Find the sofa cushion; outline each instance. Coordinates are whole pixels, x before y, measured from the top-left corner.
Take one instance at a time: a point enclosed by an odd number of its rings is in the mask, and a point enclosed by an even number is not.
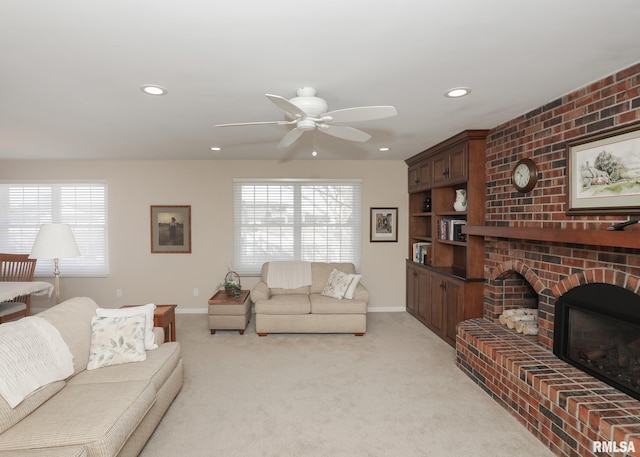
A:
[[[143,381],[150,382],[155,386],[156,390],[160,389],[177,366],[181,356],[180,344],[176,342],[168,342],[160,345],[157,349],[147,352],[147,357],[145,361],[121,365],[116,365],[88,371],[81,372],[68,381],[68,385],[109,382],[115,383],[126,381]]]
[[[367,310],[367,303],[361,300],[339,299],[329,297],[319,294],[310,294],[311,312],[314,314],[366,314]]]
[[[282,314],[286,315],[293,314],[309,314],[311,311],[311,307],[308,295],[304,294],[293,295],[291,294],[286,294],[284,295],[273,295],[269,300],[256,303],[255,306],[255,312],[265,314]]]
[[[313,262],[311,266],[312,268],[312,283],[309,289],[309,294],[319,294],[325,286],[333,269],[336,269],[344,273],[351,274],[355,274],[355,266],[351,263],[333,263]]]
[[[7,450],[71,446],[85,446],[88,455],[103,456],[115,456],[155,401],[156,391],[152,384],[145,381],[127,381],[115,384],[111,382],[68,385],[27,417],[11,428],[0,435],[0,449]]]
[[[38,316],[47,320],[53,324],[58,330],[67,344],[74,358],[74,374],[86,369],[89,357],[89,353],[91,336],[91,318],[96,315],[96,310],[98,306],[91,298],[85,297],[75,297],[61,303],[38,314]]]
[[[25,417],[62,389],[65,385],[65,381],[56,381],[36,391],[31,394],[17,406],[13,409],[0,395],[0,434],[9,429]]]

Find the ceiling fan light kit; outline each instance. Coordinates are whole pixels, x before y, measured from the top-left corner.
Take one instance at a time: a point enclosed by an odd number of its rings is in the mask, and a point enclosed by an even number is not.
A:
[[[393,106],[368,106],[348,108],[328,112],[328,103],[323,99],[316,96],[316,89],[309,87],[302,87],[297,90],[296,97],[289,100],[277,95],[266,94],[267,98],[283,110],[288,121],[266,121],[224,124],[217,124],[216,127],[222,127],[271,124],[282,125],[296,124],[294,128],[287,133],[278,144],[278,149],[288,147],[300,138],[304,132],[317,131],[345,140],[357,142],[363,142],[368,140],[372,137],[367,133],[349,126],[341,125],[341,123],[374,120],[395,116],[397,112]]]

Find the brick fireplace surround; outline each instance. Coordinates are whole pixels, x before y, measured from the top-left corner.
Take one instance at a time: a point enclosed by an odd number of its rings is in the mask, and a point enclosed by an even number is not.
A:
[[[520,238],[485,236],[485,270],[484,317],[459,324],[457,338],[457,365],[557,455],[576,457],[595,456],[623,456],[620,452],[592,452],[592,441],[633,442],[636,451],[627,455],[640,456],[640,402],[557,358],[552,352],[555,301],[570,289],[586,283],[610,283],[640,294],[640,223],[626,228],[638,239],[625,248],[540,241]],[[487,138],[487,207],[486,226],[566,230],[604,230],[613,223],[625,220],[626,216],[566,215],[566,158],[567,142],[588,135],[640,121],[640,63],[575,91],[491,130]],[[539,311],[539,335],[523,337],[496,322],[502,310],[521,306],[537,307]],[[538,183],[535,189],[527,194],[517,193],[510,184],[511,169],[516,161],[526,157],[533,158],[539,167]]]

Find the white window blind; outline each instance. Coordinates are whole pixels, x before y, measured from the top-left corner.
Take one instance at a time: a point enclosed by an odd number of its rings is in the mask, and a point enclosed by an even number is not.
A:
[[[61,276],[100,276],[108,274],[107,243],[107,183],[96,182],[82,183],[32,183],[0,182],[0,252],[11,253],[30,253],[41,223],[65,223],[70,225],[80,251],[81,257],[60,259]],[[36,268],[36,276],[52,276],[54,268],[53,260],[38,260]]]
[[[295,260],[329,262],[352,262],[360,271],[361,195],[361,182],[357,180],[344,181],[338,180],[234,180],[234,269],[240,274],[259,274],[262,264],[268,261]]]

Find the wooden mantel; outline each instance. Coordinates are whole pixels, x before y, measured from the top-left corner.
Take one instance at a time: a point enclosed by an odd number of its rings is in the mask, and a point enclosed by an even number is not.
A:
[[[559,229],[539,228],[503,227],[497,226],[467,226],[462,229],[463,233],[480,236],[535,241],[541,241],[583,245],[627,248],[640,249],[640,231],[634,230],[621,231],[595,230]]]

